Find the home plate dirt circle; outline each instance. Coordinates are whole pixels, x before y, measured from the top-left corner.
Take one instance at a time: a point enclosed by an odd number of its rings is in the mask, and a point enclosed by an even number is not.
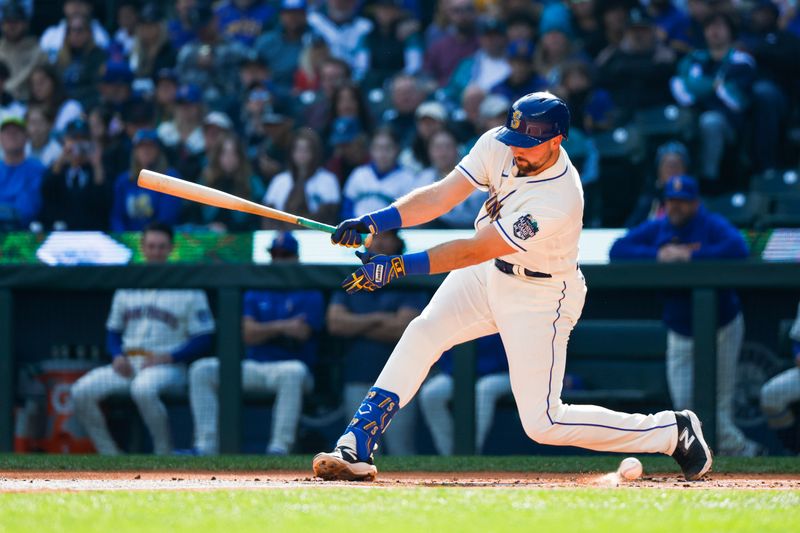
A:
[[[351,487],[366,489],[382,489],[420,487],[439,487],[505,489],[525,488],[529,489],[596,488],[691,489],[800,490],[800,474],[746,474],[728,473],[712,474],[707,480],[699,482],[686,482],[677,474],[652,474],[632,482],[621,480],[615,473],[563,474],[528,472],[461,472],[457,474],[436,472],[381,472],[374,483],[344,482],[325,482],[313,477],[306,471],[244,471],[238,472],[138,471],[102,472],[26,471],[22,472],[0,472],[0,492],[75,492],[79,491],[184,490],[267,490],[271,489]]]

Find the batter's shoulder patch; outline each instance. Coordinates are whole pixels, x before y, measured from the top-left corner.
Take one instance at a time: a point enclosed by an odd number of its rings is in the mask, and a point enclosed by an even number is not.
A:
[[[525,240],[533,237],[538,233],[539,229],[537,222],[531,215],[527,214],[522,216],[513,223],[513,233],[518,239]]]

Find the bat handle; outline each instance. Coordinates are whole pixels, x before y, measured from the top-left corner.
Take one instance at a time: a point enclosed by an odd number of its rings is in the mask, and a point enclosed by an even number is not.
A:
[[[332,234],[336,231],[336,227],[309,219],[298,217],[297,224],[304,227]],[[372,239],[372,234],[361,234],[362,242],[366,246],[370,244]]]

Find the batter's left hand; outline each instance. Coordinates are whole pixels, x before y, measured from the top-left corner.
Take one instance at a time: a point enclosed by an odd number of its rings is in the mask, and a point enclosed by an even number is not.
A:
[[[370,292],[383,287],[395,279],[406,276],[405,260],[402,255],[378,255],[367,252],[355,252],[364,265],[358,269],[342,282],[342,286],[349,295],[362,290]]]

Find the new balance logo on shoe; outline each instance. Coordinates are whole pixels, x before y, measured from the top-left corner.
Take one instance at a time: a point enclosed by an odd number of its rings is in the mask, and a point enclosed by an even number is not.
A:
[[[688,428],[684,428],[680,435],[678,440],[683,442],[684,449],[688,451],[696,439],[696,437],[691,435]]]

